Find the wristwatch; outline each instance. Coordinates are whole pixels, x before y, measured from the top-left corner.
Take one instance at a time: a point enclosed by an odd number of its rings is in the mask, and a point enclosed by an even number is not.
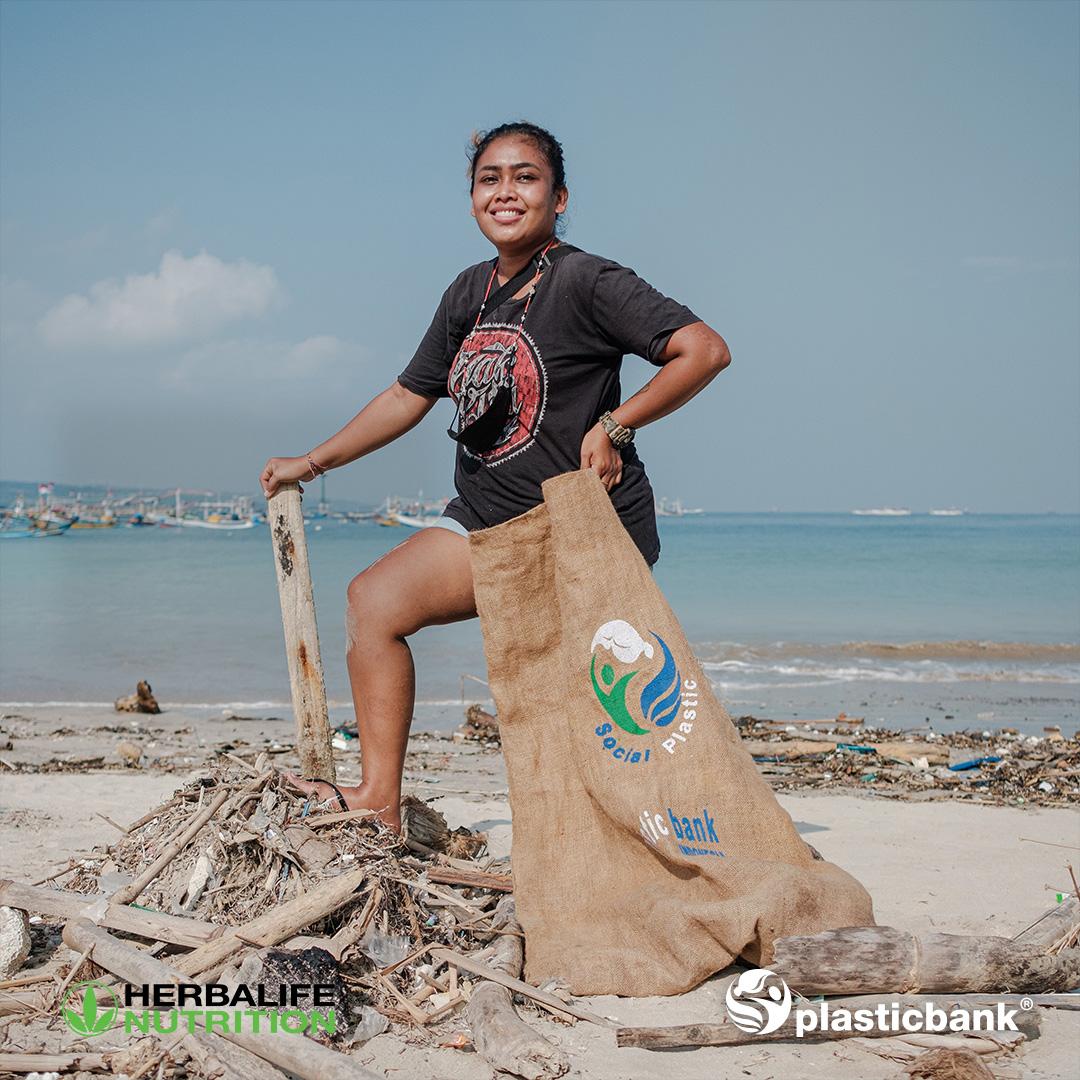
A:
[[[606,411],[599,417],[599,421],[608,435],[614,447],[621,449],[633,442],[635,433],[633,429],[619,424],[612,416],[611,411]]]

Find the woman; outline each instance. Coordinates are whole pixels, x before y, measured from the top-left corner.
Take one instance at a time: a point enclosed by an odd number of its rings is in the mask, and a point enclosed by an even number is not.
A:
[[[259,479],[268,497],[284,482],[307,480],[383,447],[418,424],[442,396],[451,396],[459,408],[450,436],[457,442],[456,497],[448,504],[439,525],[415,533],[352,580],[348,588],[347,659],[361,748],[363,779],[355,788],[291,779],[301,789],[351,809],[372,808],[390,828],[400,829],[400,788],[414,701],[414,666],[406,639],[421,628],[476,616],[467,532],[506,521],[542,502],[541,481],[576,468],[596,471],[624,524],[650,566],[659,554],[652,489],[632,443],[635,430],[674,411],[704,388],[731,360],[725,341],[686,308],[661,295],[626,268],[558,242],[555,227],[568,202],[561,145],[547,132],[529,123],[511,123],[475,139],[470,165],[472,215],[497,251],[497,259],[465,269],[449,287],[415,356],[393,385],[377,396],[337,434],[301,457],[270,459]],[[625,352],[638,353],[661,369],[635,396],[620,404],[619,368]]]

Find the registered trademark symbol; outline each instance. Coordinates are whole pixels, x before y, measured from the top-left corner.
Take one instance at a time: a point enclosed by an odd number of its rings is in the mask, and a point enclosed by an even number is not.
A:
[[[1019,1006],[1022,1011],[1031,1011],[1034,1007],[1034,1003],[1032,997],[1026,996],[1020,999]]]

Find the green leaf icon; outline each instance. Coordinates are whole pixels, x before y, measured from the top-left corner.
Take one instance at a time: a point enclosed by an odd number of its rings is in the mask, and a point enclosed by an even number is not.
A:
[[[88,986],[85,991],[83,1002],[83,1019],[85,1030],[88,1032],[95,1030],[97,1015],[97,1008],[96,993],[93,986]]]
[[[111,988],[92,981],[76,986],[65,996],[63,1014],[68,1025],[75,1033],[85,1036],[92,1036],[101,1034],[110,1028],[116,1019],[117,1011],[117,998]],[[77,996],[82,991],[81,1012],[66,1006],[79,1004]],[[99,1008],[98,994],[102,993],[105,1008]]]

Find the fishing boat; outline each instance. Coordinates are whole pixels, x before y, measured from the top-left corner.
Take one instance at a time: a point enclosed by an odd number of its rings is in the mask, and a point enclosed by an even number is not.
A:
[[[320,482],[320,498],[315,510],[303,513],[303,520],[308,523],[326,520],[332,516],[331,510],[326,495],[326,478],[324,473],[319,476]]]
[[[697,515],[705,513],[702,508],[684,508],[680,499],[669,500],[665,498],[660,498],[655,504],[655,511],[658,516],[676,516]]]
[[[60,525],[37,526],[27,519],[17,519],[11,518],[0,521],[0,539],[48,538],[62,535],[70,529],[71,523]]]
[[[54,484],[50,482],[38,484],[38,501],[36,507],[24,509],[23,498],[20,494],[13,509],[13,516],[17,518],[24,516],[28,519],[30,527],[42,534],[57,535],[71,527],[77,519],[77,514],[67,508],[59,501],[53,499]]]
[[[182,502],[182,489],[177,489],[175,493],[175,512],[171,515],[157,515],[154,520],[157,524],[172,527],[197,528],[224,531],[246,530],[253,527],[263,519],[254,514],[250,497],[244,496],[231,500],[205,500],[196,504],[190,511]]]
[[[72,524],[70,520],[59,522],[39,522],[34,518],[26,515],[20,497],[14,507],[4,510],[0,516],[0,539],[48,538],[62,535],[70,529]]]
[[[440,518],[442,514],[437,514],[425,516],[417,516],[401,514],[396,514],[396,520],[398,524],[411,528],[420,529],[428,527],[436,523]]]
[[[72,519],[53,514],[49,509],[27,510],[22,495],[18,495],[13,506],[0,510],[0,538],[9,539],[45,538],[62,535],[71,528]]]
[[[449,500],[445,498],[425,501],[421,490],[415,499],[407,500],[397,496],[387,496],[375,512],[375,524],[389,527],[402,526],[418,529],[427,527],[435,523],[441,517],[442,512]]]

